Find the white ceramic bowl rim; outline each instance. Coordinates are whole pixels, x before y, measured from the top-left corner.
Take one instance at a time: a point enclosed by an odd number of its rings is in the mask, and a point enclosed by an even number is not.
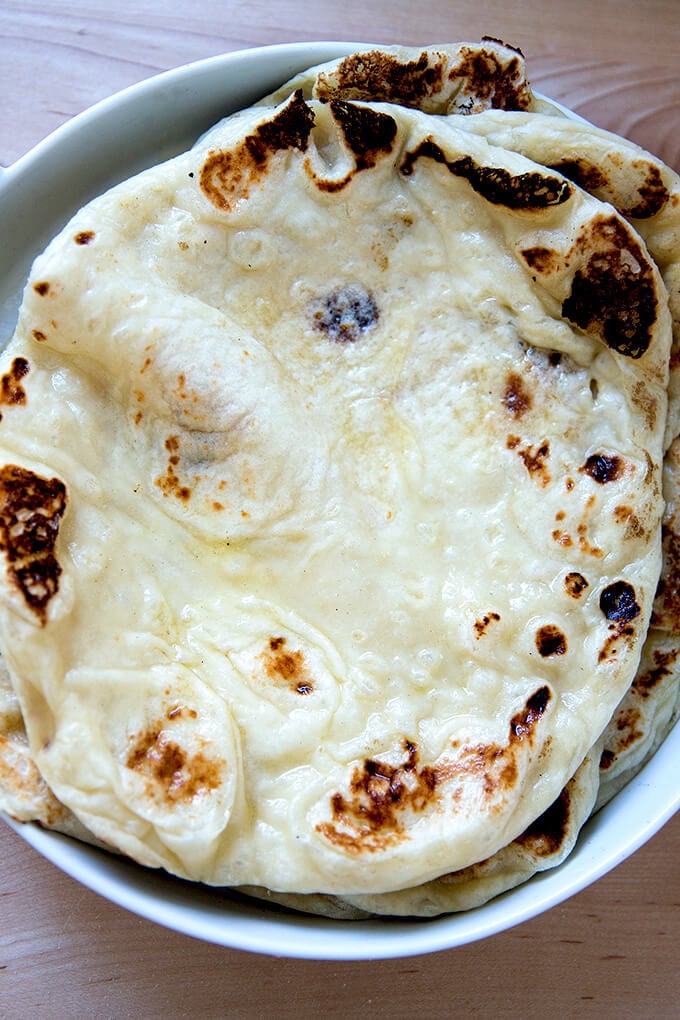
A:
[[[586,824],[570,857],[558,868],[541,874],[475,910],[429,920],[380,919],[346,922],[293,914],[175,879],[30,824],[8,823],[43,856],[73,878],[114,903],[166,927],[217,945],[280,956],[333,960],[361,960],[411,956],[452,948],[487,937],[523,922],[566,900],[621,863],[660,829],[680,807],[676,762],[680,759],[680,723],[646,766],[609,804]],[[151,164],[182,151],[219,118],[255,101],[302,69],[366,46],[355,42],[301,42],[238,51],[189,64],[145,80],[101,102],[65,124],[0,175],[0,220],[3,224],[3,250],[0,254],[0,339],[11,336],[24,282],[34,257],[79,207],[99,192]]]

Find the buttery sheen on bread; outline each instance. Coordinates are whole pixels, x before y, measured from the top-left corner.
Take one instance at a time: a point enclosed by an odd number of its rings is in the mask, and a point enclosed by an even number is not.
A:
[[[84,207],[35,261],[15,333],[1,360],[0,483],[0,640],[23,723],[13,730],[52,797],[91,836],[145,864],[203,883],[251,888],[257,895],[321,897],[322,912],[371,912],[434,913],[473,905],[566,855],[596,800],[606,731],[636,677],[662,566],[663,479],[673,307],[668,290],[678,249],[660,231],[647,243],[631,219],[533,148],[532,123],[569,124],[534,102],[517,52],[488,41],[479,46],[390,52],[354,62],[355,92],[337,92],[349,69],[337,64],[216,125],[192,150],[125,182]],[[366,66],[401,84],[411,63],[414,97],[429,82],[426,102],[366,93]],[[560,812],[562,837],[553,847],[535,826]]]

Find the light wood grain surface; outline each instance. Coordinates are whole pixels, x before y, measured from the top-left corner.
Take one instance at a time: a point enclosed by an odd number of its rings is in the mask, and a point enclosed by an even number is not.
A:
[[[204,944],[128,914],[65,877],[0,822],[0,1018],[10,1020],[38,1017],[270,1017],[304,1016],[540,1017],[671,1018],[680,1014],[680,817],[675,818],[632,858],[595,885],[549,913],[508,932],[461,949],[402,960],[342,964],[267,958]],[[303,0],[248,2],[125,0],[86,3],[34,2],[0,3],[0,164],[9,165],[44,136],[93,102],[159,71],[217,53],[265,43],[319,39],[421,43],[497,36],[524,49],[535,86],[603,126],[629,136],[680,170],[680,2],[676,0],[543,0],[532,2],[432,0],[428,3]]]

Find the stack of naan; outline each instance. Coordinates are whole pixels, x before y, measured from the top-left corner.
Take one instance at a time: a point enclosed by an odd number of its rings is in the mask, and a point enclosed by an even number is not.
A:
[[[300,909],[349,919],[373,914],[432,915],[475,906],[566,858],[585,820],[635,774],[667,734],[678,712],[677,506],[680,471],[678,344],[680,311],[680,180],[666,165],[624,139],[573,119],[531,91],[520,51],[488,38],[481,43],[363,51],[303,73],[262,102],[221,122],[187,152],[122,184],[85,206],[34,262],[15,331],[0,363],[0,641],[7,666],[0,685],[0,806],[15,819],[34,820],[196,882],[232,887]]]

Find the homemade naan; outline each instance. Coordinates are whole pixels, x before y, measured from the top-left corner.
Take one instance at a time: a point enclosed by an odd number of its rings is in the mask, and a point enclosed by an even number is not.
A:
[[[94,844],[98,842],[78,820],[69,809],[59,802],[41,775],[32,756],[19,703],[4,661],[0,657],[0,806],[9,816],[18,821],[37,821],[43,826]]]
[[[554,107],[535,95],[528,80],[524,58],[520,50],[490,37],[485,37],[481,43],[458,43],[421,48],[393,45],[358,51],[305,70],[260,101],[259,106],[277,106],[298,90],[305,100],[314,99],[322,101],[384,102],[434,115],[473,114],[489,109],[545,111],[552,114]]]
[[[661,741],[676,718],[680,671],[680,612],[676,599],[677,553],[678,452],[680,442],[680,306],[680,177],[664,163],[632,142],[590,124],[547,99],[532,94],[521,54],[495,40],[485,39],[482,49],[466,44],[428,49],[389,47],[367,53],[360,52],[311,68],[285,85],[262,103],[285,100],[295,88],[302,87],[306,96],[339,99],[360,98],[372,90],[383,100],[424,108],[437,113],[476,113],[455,123],[505,148],[519,152],[562,174],[604,202],[610,203],[639,231],[664,278],[673,325],[673,341],[669,381],[669,401],[665,443],[669,448],[664,477],[664,494],[667,506],[663,526],[665,555],[663,577],[652,624],[636,679],[609,724],[602,759],[602,782],[597,806],[606,802],[644,763]],[[470,80],[461,78],[472,67],[487,69],[488,88],[479,90],[472,103],[464,98]],[[556,269],[547,250],[536,271],[550,275]]]
[[[477,904],[567,853],[597,797],[601,738],[635,677],[661,568],[662,477],[672,325],[667,285],[643,238],[613,206],[509,145],[494,145],[454,112],[467,103],[468,74],[454,101],[445,87],[448,116],[385,96],[317,97],[301,87],[219,124],[191,151],[124,183],[84,208],[36,261],[28,283],[15,336],[3,356],[0,435],[1,641],[27,732],[28,756],[50,795],[92,835],[141,862],[211,884],[342,898],[351,911],[435,913]],[[562,839],[551,848],[540,825],[562,809]],[[533,110],[518,55],[511,51],[523,101],[507,110]]]

